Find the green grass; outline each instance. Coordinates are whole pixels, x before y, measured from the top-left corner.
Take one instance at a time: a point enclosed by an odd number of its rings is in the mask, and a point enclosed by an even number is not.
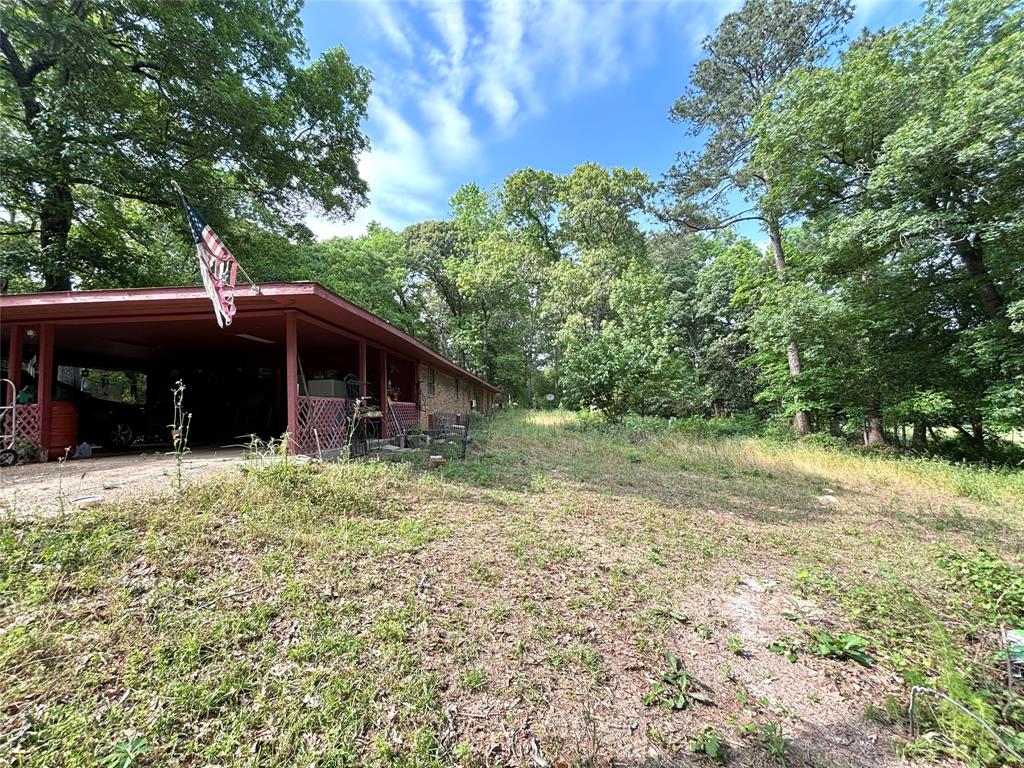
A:
[[[1003,685],[998,628],[1024,625],[1024,483],[1020,474],[765,441],[742,434],[694,435],[650,419],[612,427],[573,414],[512,412],[476,426],[467,459],[428,471],[421,453],[356,464],[254,466],[162,497],[112,504],[60,518],[0,520],[0,763],[19,766],[180,765],[443,765],[512,762],[522,757],[520,742],[495,740],[527,723],[544,760],[574,764],[597,760],[597,754],[644,762],[655,748],[668,757],[701,744],[754,763],[815,760],[813,733],[837,686],[850,691],[860,716],[841,725],[851,730],[878,729],[880,749],[979,765],[1010,764],[985,730],[951,706],[928,699],[915,712],[921,736],[909,740],[905,710],[910,685],[926,685],[948,693],[1021,749],[1024,709]],[[791,680],[796,696],[762,694],[764,664]],[[744,634],[751,615],[771,622],[776,653]],[[814,621],[785,615],[784,598],[814,607]],[[752,612],[729,614],[730,600],[758,600]]]

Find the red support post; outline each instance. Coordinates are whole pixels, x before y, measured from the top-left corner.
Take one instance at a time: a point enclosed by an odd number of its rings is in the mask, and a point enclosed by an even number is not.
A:
[[[39,409],[39,438],[42,461],[48,461],[48,452],[51,439],[50,433],[53,385],[53,381],[55,374],[53,355],[54,330],[52,325],[48,323],[42,323],[39,330],[39,347],[37,373],[37,401]]]
[[[378,355],[379,369],[379,400],[382,413],[386,412],[387,394],[387,358],[385,349],[381,348]]]
[[[10,331],[8,354],[8,373],[7,377],[13,382],[15,390],[15,399],[17,392],[21,386],[21,372],[23,357],[23,326],[15,324],[11,326]]]
[[[358,364],[358,375],[360,386],[360,396],[364,398],[367,394],[367,346],[365,341],[360,340],[358,344],[358,353],[359,357]]]
[[[295,453],[297,445],[298,423],[298,389],[297,385],[298,371],[297,360],[298,356],[297,347],[297,338],[296,317],[294,311],[286,311],[285,316],[285,347],[286,359],[285,363],[286,383],[285,390],[287,417],[288,453]]]

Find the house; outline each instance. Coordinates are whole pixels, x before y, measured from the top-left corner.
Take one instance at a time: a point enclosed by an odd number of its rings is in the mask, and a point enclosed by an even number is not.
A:
[[[223,329],[217,326],[209,299],[201,286],[0,295],[0,353],[3,375],[13,381],[25,405],[18,407],[18,436],[46,448],[51,459],[84,439],[108,449],[131,447],[155,432],[167,439],[172,413],[171,390],[178,379],[184,383],[184,408],[192,414],[191,445],[239,443],[252,434],[265,439],[288,433],[292,452],[336,451],[345,445],[357,398],[366,417],[359,422],[376,437],[389,438],[414,427],[429,429],[441,418],[460,420],[473,410],[485,413],[495,407],[498,389],[391,324],[313,282],[296,282],[237,288],[235,321]],[[123,402],[105,401],[91,392],[116,392]]]

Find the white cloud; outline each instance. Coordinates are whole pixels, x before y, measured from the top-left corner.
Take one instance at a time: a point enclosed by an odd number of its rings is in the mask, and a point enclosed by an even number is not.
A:
[[[373,1],[359,5],[372,9],[373,21],[371,28],[377,30],[391,45],[397,51],[406,57],[411,57],[413,53],[413,48],[403,28],[401,21],[394,13],[392,3],[384,1]]]
[[[431,150],[439,154],[438,163],[462,166],[475,159],[480,151],[479,142],[473,133],[471,120],[460,108],[456,100],[439,91],[435,91],[425,95],[420,102],[420,108],[431,127],[429,136]]]
[[[338,222],[312,217],[306,222],[318,237],[361,235],[372,220],[399,229],[411,222],[439,215],[433,201],[444,195],[444,179],[435,166],[428,142],[395,108],[374,94],[369,105],[375,136],[374,147],[359,160],[360,175],[368,182],[370,205],[348,222]]]
[[[360,171],[370,186],[370,205],[351,222],[338,224],[317,220],[308,222],[318,236],[360,233],[372,219],[397,228],[427,217],[445,215],[445,200],[457,184],[472,177],[466,170],[486,157],[483,149],[491,138],[511,134],[521,123],[544,112],[550,103],[629,77],[632,68],[649,56],[659,17],[672,7],[663,2],[560,0],[488,0],[487,4],[454,0],[427,0],[417,5],[375,1],[360,4],[362,23],[367,33],[385,42],[380,55],[367,62],[376,75],[367,126],[373,149],[360,160]]]
[[[451,0],[431,5],[428,11],[429,16],[440,33],[446,45],[453,63],[461,64],[465,55],[469,40],[465,18],[461,3],[457,0]]]

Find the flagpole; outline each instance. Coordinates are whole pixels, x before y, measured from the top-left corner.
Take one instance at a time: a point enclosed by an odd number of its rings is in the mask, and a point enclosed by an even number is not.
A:
[[[239,261],[234,259],[236,266],[243,276],[249,283],[254,293],[260,294],[260,287],[253,281]],[[173,178],[170,182],[171,187],[178,195],[183,207],[187,215],[187,208],[185,208],[185,197],[183,192],[177,182]]]

